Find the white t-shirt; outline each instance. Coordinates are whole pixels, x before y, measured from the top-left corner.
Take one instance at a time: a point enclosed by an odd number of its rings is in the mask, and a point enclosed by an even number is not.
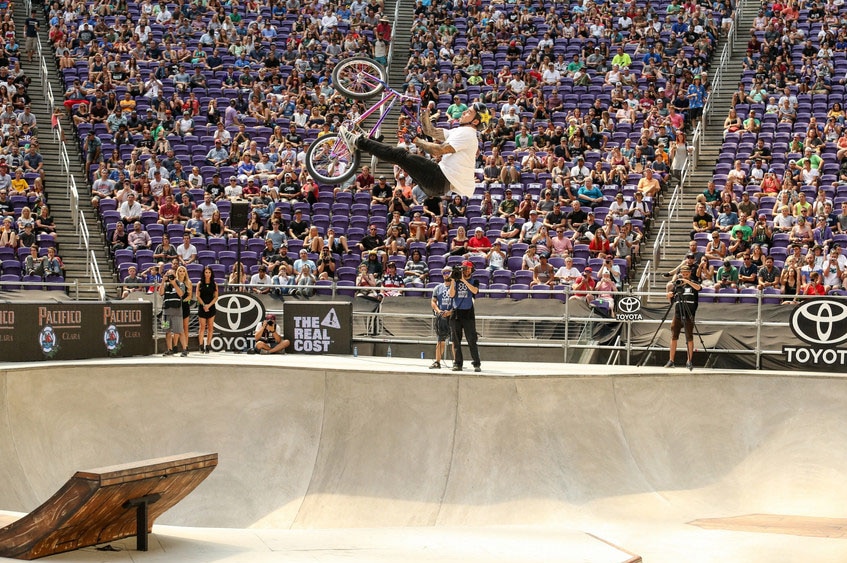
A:
[[[572,283],[576,280],[581,276],[581,272],[575,267],[568,268],[564,265],[559,268],[555,274],[555,277],[559,279],[568,283]]]
[[[445,142],[454,148],[456,152],[443,155],[439,165],[442,171],[452,185],[454,192],[467,196],[473,196],[475,189],[475,181],[474,177],[476,152],[478,148],[477,131],[471,126],[460,126],[449,130],[444,129]]]

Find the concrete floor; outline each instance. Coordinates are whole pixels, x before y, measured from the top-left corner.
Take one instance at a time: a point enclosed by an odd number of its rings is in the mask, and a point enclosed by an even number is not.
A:
[[[48,558],[57,561],[554,561],[624,562],[638,554],[647,562],[784,561],[844,562],[847,558],[847,526],[843,520],[847,489],[847,380],[839,374],[695,371],[556,364],[484,363],[482,374],[428,371],[428,362],[400,358],[208,355],[185,358],[155,358],[0,366],[0,508],[28,512],[53,494],[77,470],[191,451],[219,452],[219,468],[195,491],[156,523],[149,553],[134,553],[132,539],[113,543],[121,552],[81,551]]]

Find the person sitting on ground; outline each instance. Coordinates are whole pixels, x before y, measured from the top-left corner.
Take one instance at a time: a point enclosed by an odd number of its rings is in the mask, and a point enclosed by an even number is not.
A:
[[[290,341],[282,336],[279,332],[281,328],[276,323],[276,316],[272,314],[267,314],[264,320],[258,326],[254,335],[255,343],[255,347],[249,350],[248,353],[270,354],[274,354],[282,352],[290,345]]]

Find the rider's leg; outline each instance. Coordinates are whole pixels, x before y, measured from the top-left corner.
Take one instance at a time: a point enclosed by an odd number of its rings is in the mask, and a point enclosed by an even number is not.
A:
[[[413,154],[406,149],[392,146],[361,136],[356,142],[356,147],[369,153],[386,162],[400,166],[423,190],[428,196],[439,196],[450,192],[450,183],[436,162],[422,156]]]

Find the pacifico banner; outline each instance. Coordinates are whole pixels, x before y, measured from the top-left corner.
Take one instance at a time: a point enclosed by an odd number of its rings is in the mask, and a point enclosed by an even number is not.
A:
[[[286,301],[284,307],[284,337],[292,342],[286,353],[312,354],[350,354],[352,342],[352,304],[348,302],[315,301],[311,302]]]
[[[3,360],[15,362],[53,360],[64,360],[149,355],[153,353],[153,312],[151,302],[138,302],[128,303],[10,303],[0,304],[0,349]]]

